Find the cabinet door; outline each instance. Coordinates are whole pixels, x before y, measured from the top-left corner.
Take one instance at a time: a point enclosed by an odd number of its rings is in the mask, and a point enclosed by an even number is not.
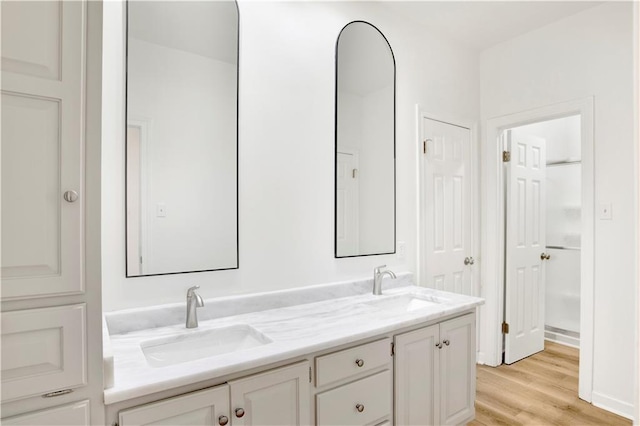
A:
[[[310,400],[309,363],[305,361],[288,367],[275,369],[267,372],[230,382],[231,392],[231,406],[234,426],[293,425],[310,425]]]
[[[475,314],[471,314],[440,323],[440,339],[443,344],[440,354],[440,424],[447,425],[457,425],[472,419],[475,414],[474,404],[475,394],[475,366],[476,362],[475,339]]]
[[[2,419],[3,426],[86,426],[90,425],[90,404],[88,400],[43,410],[23,415]]]
[[[168,399],[163,401],[149,404],[119,412],[119,426],[148,425],[184,426],[191,425],[224,426],[230,422],[229,409],[229,385],[223,385],[214,388]]]
[[[436,402],[439,377],[437,372],[439,351],[436,346],[439,341],[439,326],[435,325],[395,336],[395,425],[432,425],[439,424],[438,417],[439,407]]]
[[[1,95],[2,125],[1,196],[2,210],[1,267],[3,300],[83,292],[82,249],[83,212],[82,170],[84,84],[83,50],[86,28],[86,1],[56,1],[2,2],[2,91]],[[63,197],[66,191],[74,191],[76,195],[69,194],[67,202]]]

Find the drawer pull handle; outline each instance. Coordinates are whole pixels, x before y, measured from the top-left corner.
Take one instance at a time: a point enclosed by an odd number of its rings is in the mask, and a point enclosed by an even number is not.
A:
[[[448,340],[444,340],[443,343],[447,346],[451,345],[450,344],[450,341]]]
[[[227,425],[229,421],[228,417],[223,415],[221,416],[220,416],[218,420],[220,425],[223,426]]]
[[[358,367],[363,367],[364,365],[364,360],[362,359],[357,359],[355,362]]]
[[[235,409],[235,414],[237,418],[241,418],[243,417],[245,413],[244,409],[240,408],[236,408],[238,409]]]
[[[364,405],[362,404],[357,404],[356,406],[356,410],[360,413],[362,413],[364,410]]]
[[[72,393],[74,391],[71,389],[64,389],[66,390],[61,390],[48,393],[47,393],[41,396],[44,398],[47,398],[56,397]]]

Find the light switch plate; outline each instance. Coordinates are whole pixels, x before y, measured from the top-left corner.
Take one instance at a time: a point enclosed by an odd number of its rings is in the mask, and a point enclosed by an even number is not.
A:
[[[602,220],[612,220],[612,205],[613,204],[610,203],[606,204],[600,204],[599,207],[599,219]]]
[[[406,253],[406,245],[404,241],[398,241],[397,244],[397,249],[396,254],[398,259],[401,260],[405,259]]]
[[[160,203],[156,204],[156,217],[166,217],[166,205],[163,203]]]

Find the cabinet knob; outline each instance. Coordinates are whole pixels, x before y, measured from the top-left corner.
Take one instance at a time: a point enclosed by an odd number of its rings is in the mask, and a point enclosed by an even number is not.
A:
[[[464,264],[467,265],[474,265],[475,261],[473,258],[474,257],[466,257],[464,260]]]
[[[364,410],[364,405],[359,403],[359,404],[356,405],[356,410],[360,413],[362,413]]]
[[[444,340],[443,343],[447,346],[451,345],[450,344],[450,341],[448,340]]]
[[[443,344],[439,342],[434,345],[439,349],[441,349],[443,345],[441,345]]]
[[[227,416],[221,415],[218,420],[219,424],[219,425],[224,426],[228,424],[229,420]]]
[[[363,367],[364,363],[364,360],[362,359],[357,359],[355,362],[358,367]]]
[[[541,260],[549,260],[551,257],[551,255],[543,252],[540,256]]]
[[[243,408],[239,408],[235,409],[235,414],[237,418],[242,418],[244,416],[245,412]]]
[[[69,191],[64,192],[63,196],[64,200],[70,203],[76,202],[78,198],[78,194],[77,192],[73,190],[69,190]]]

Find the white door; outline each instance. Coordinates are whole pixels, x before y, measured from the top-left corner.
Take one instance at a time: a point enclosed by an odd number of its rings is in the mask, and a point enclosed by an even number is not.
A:
[[[336,217],[336,256],[353,256],[359,254],[359,233],[358,228],[359,224],[358,217],[359,208],[358,173],[358,160],[356,152],[338,152],[337,160]]]
[[[471,224],[472,199],[469,179],[471,167],[470,146],[470,129],[430,119],[423,118],[423,133],[426,150],[422,176],[422,220],[423,238],[422,273],[421,284],[432,288],[470,295],[474,294]]]
[[[86,3],[78,1],[2,1],[2,176],[2,264],[2,300],[83,292],[82,250],[83,210],[83,131],[84,97],[83,50],[85,39]]]
[[[545,276],[542,256],[546,248],[545,237],[545,173],[546,165],[545,140],[524,134],[516,130],[506,131],[507,146],[511,159],[506,163],[506,255],[505,278],[505,320],[509,328],[505,336],[505,363],[510,364],[544,349],[544,322]]]
[[[311,420],[310,401],[309,362],[305,361],[288,367],[279,368],[263,373],[230,382],[232,422],[233,426],[302,425],[309,425]]]

